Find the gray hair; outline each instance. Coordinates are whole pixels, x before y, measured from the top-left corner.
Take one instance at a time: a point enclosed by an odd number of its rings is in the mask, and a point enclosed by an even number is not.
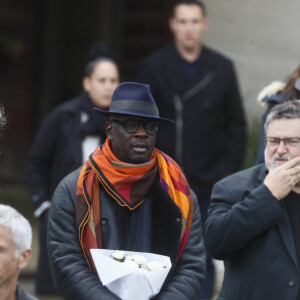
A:
[[[295,119],[299,118],[300,120],[300,100],[294,99],[295,100],[284,102],[285,103],[275,105],[271,110],[266,119],[266,121],[264,125],[265,131],[266,134],[269,125],[273,120],[284,119]]]
[[[17,258],[24,250],[31,249],[32,237],[32,229],[27,219],[24,217],[16,210],[12,207],[8,205],[0,204],[0,226],[5,227],[10,229],[12,233],[12,237],[15,245],[15,257]]]

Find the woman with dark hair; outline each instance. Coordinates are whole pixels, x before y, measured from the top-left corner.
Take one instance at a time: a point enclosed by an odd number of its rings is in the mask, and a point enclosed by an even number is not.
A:
[[[48,212],[53,194],[58,184],[65,176],[79,167],[98,146],[104,142],[106,137],[105,130],[105,123],[107,119],[99,115],[93,108],[96,107],[104,110],[108,110],[113,92],[116,87],[119,83],[119,73],[117,65],[112,58],[107,56],[107,53],[102,51],[102,48],[95,44],[90,52],[91,59],[86,65],[82,83],[83,83],[83,90],[81,94],[74,99],[68,101],[58,106],[48,115],[39,129],[29,154],[27,165],[27,174],[31,196],[35,209],[34,215],[39,218],[40,232],[39,238],[40,242],[40,251],[38,265],[36,285],[36,293],[39,295],[49,295],[56,294],[52,281],[47,252],[46,240]]]
[[[257,99],[259,103],[260,103],[267,108],[261,119],[260,132],[258,149],[257,153],[256,164],[264,163],[264,148],[265,150],[264,139],[265,133],[264,126],[267,116],[274,105],[278,104],[295,99],[300,99],[300,64],[292,73],[288,78],[286,82],[276,81],[273,82],[262,90],[259,94]]]

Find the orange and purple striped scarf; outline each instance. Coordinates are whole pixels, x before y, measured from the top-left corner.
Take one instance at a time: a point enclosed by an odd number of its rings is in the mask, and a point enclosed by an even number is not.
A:
[[[193,215],[193,203],[190,188],[184,175],[177,163],[164,153],[155,148],[148,162],[141,164],[130,164],[121,162],[115,157],[110,148],[109,139],[107,139],[104,145],[97,148],[90,156],[87,162],[83,165],[78,179],[76,197],[76,224],[78,229],[79,239],[83,252],[90,268],[95,270],[89,249],[102,248],[100,213],[99,184],[120,205],[132,210],[142,204],[152,184],[158,167],[160,183],[181,211],[182,217],[182,229],[178,255],[176,260],[178,260],[184,248],[189,236]]]

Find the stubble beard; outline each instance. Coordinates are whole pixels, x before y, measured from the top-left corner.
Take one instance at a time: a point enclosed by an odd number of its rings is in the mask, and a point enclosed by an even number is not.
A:
[[[269,170],[273,170],[280,166],[282,164],[279,164],[275,161],[278,159],[284,159],[288,161],[291,159],[289,155],[285,154],[279,154],[277,153],[272,156],[271,160],[270,162],[267,158],[267,149],[265,149],[265,164],[267,169]]]

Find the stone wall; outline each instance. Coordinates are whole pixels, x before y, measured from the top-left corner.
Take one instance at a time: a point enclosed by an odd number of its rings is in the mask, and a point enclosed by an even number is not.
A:
[[[300,30],[299,21],[300,1],[296,0],[266,0],[262,1],[254,0],[250,1],[244,0],[228,0],[224,1],[216,0],[204,0],[207,6],[210,28],[206,35],[205,40],[206,44],[224,53],[234,61],[238,75],[245,108],[249,124],[250,125],[254,124],[254,121],[259,119],[264,110],[256,101],[257,95],[262,88],[275,80],[285,80],[293,70],[297,67],[300,62]]]

